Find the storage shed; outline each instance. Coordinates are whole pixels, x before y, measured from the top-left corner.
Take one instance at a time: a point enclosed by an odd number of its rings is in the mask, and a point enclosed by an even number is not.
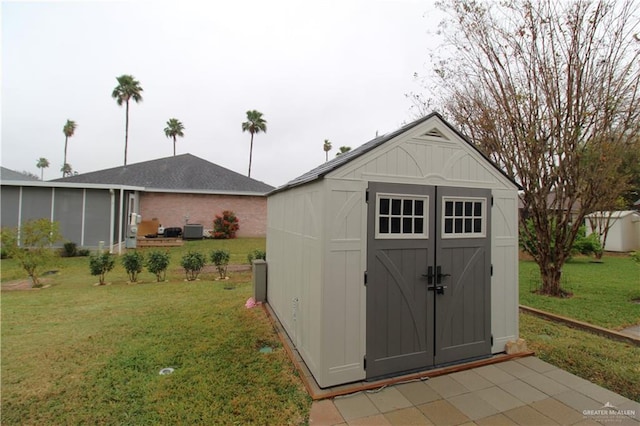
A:
[[[436,112],[331,160],[268,194],[267,250],[268,254],[267,300],[321,388],[357,381],[375,379],[485,357],[504,351],[507,342],[518,338],[518,261],[517,184],[511,180]]]
[[[640,213],[631,210],[625,211],[595,212],[586,216],[586,232],[588,236],[596,230],[600,235],[609,220],[609,229],[607,236],[605,247],[605,251],[622,252],[628,252],[640,249]]]

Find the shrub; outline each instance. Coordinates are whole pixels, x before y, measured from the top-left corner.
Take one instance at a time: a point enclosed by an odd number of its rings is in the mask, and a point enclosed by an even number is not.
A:
[[[213,223],[213,237],[217,239],[231,239],[236,238],[236,233],[239,228],[239,221],[233,212],[228,210],[222,211],[222,216],[217,215]]]
[[[248,259],[249,264],[252,264],[253,260],[261,259],[262,260],[266,260],[266,251],[259,249],[254,249],[254,250],[250,252],[247,256],[247,261]]]
[[[145,265],[148,271],[156,275],[157,282],[164,281],[166,276],[166,271],[169,265],[170,261],[170,256],[168,252],[152,251],[148,253]]]
[[[190,251],[184,255],[181,260],[181,265],[185,271],[186,278],[188,281],[192,281],[196,279],[206,263],[206,259],[203,253]]]
[[[72,242],[66,242],[64,244],[60,254],[63,257],[73,257],[77,256],[77,247],[76,243]]]
[[[586,229],[583,225],[579,230],[572,246],[571,253],[576,254],[590,255],[591,254],[602,255],[602,248],[598,236],[594,233],[586,237]],[[536,241],[530,239],[521,227],[519,234],[519,244],[522,250],[530,254],[535,257],[537,254]],[[533,222],[532,219],[527,219],[524,226],[528,229],[531,235],[535,235]],[[556,226],[552,221],[551,226],[555,236]],[[551,243],[552,247],[555,246],[555,238],[552,238]]]
[[[6,257],[16,259],[31,279],[34,287],[40,287],[42,286],[39,280],[39,270],[51,261],[56,252],[50,248],[52,244],[62,239],[57,222],[52,222],[47,219],[38,219],[28,221],[23,223],[19,233],[17,228],[9,229],[2,229],[1,234],[1,243]]]
[[[78,249],[76,255],[79,257],[85,257],[90,256],[91,252],[89,249]]]
[[[104,286],[105,282],[105,277],[106,273],[110,271],[114,268],[115,264],[115,258],[111,253],[107,252],[103,252],[95,255],[90,256],[90,260],[89,263],[91,274],[95,276],[99,276],[99,284]]]
[[[582,226],[572,246],[572,252],[587,255],[595,254],[597,258],[602,256],[603,250],[597,234],[593,233],[588,236],[585,236],[586,232]]]
[[[212,261],[216,267],[217,271],[219,275],[219,279],[225,279],[227,275],[227,267],[229,263],[230,259],[230,251],[224,249],[213,250],[210,256]]]
[[[143,270],[144,262],[144,256],[141,252],[135,251],[131,251],[125,253],[122,257],[122,263],[124,267],[127,272],[130,282],[136,282],[138,274]]]
[[[630,254],[630,255],[633,260],[637,263],[640,264],[640,251],[635,251]]]

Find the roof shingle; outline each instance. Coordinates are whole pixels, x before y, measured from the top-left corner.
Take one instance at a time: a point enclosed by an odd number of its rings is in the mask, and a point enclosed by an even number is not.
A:
[[[139,186],[149,189],[157,189],[183,191],[193,191],[244,193],[266,193],[274,188],[270,185],[250,178],[190,154],[174,156],[97,171],[54,180],[56,182],[94,183]]]

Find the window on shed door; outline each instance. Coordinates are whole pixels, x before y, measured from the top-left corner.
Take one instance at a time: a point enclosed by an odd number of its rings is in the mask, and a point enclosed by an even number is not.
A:
[[[481,238],[486,236],[486,198],[445,197],[442,198],[442,238],[454,238],[459,237],[470,238]]]
[[[387,194],[378,193],[376,200],[376,224],[375,237],[379,239],[393,239],[404,238],[409,239],[428,238],[427,220],[428,214],[428,197],[417,196],[413,195]]]

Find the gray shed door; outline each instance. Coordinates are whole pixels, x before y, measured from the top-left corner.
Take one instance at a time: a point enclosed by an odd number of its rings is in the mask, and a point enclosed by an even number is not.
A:
[[[367,308],[366,332],[367,380],[489,355],[491,351],[490,318],[490,191],[482,189],[456,188],[370,182],[369,186],[368,207]]]

